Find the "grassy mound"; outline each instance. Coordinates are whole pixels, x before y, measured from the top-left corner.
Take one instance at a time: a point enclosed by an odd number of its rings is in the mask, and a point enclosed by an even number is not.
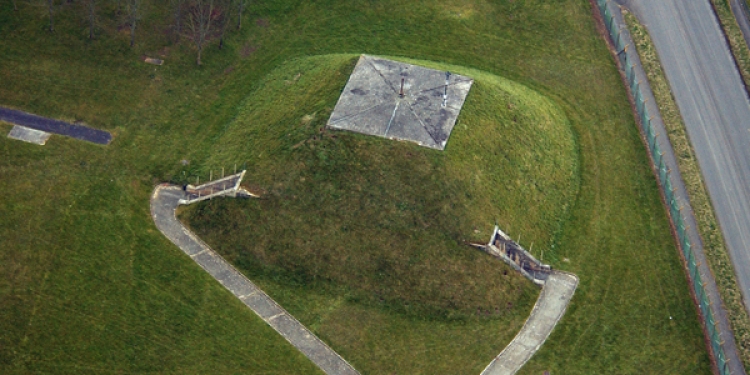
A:
[[[357,57],[349,55],[328,55],[290,61],[271,73],[247,99],[237,118],[229,124],[216,143],[211,161],[216,165],[247,164],[247,182],[266,192],[266,199],[250,201],[216,200],[188,208],[182,216],[199,235],[254,278],[265,278],[347,294],[348,299],[387,306],[402,312],[444,318],[476,316],[479,310],[482,316],[502,316],[510,305],[532,301],[534,287],[499,262],[462,244],[464,240],[486,241],[496,219],[506,223],[523,223],[537,233],[529,233],[550,243],[577,188],[577,149],[566,118],[550,100],[516,83],[483,72],[442,65],[431,65],[474,77],[475,83],[445,152],[434,151],[406,142],[398,142],[345,132],[329,132],[323,127]]]

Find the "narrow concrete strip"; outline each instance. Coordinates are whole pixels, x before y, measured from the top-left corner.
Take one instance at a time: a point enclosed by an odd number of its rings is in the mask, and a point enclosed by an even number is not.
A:
[[[481,375],[512,375],[519,371],[522,367],[539,349],[563,315],[578,285],[578,279],[575,275],[554,270],[549,276],[531,313],[521,330],[511,342],[483,371]]]
[[[155,190],[151,200],[151,213],[157,228],[170,240],[260,317],[327,374],[332,375],[360,375],[353,367],[293,317],[248,279],[196,237],[177,220],[175,212],[180,200],[184,198],[184,193],[178,186],[160,185]]]

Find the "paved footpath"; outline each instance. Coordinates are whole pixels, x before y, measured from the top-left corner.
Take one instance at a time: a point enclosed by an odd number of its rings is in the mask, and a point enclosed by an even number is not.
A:
[[[243,275],[189,231],[176,219],[175,212],[179,199],[184,198],[184,193],[179,187],[162,185],[155,189],[151,199],[151,213],[158,229],[184,252],[280,334],[328,375],[360,375],[353,367]]]
[[[151,196],[151,213],[156,226],[165,236],[238,298],[328,375],[360,375],[353,367],[243,275],[179,222],[174,214],[180,200],[185,198],[185,192],[177,186],[159,185]],[[488,366],[481,375],[513,375],[537,352],[564,313],[578,284],[578,278],[574,275],[554,270],[550,275],[529,317],[521,330],[511,342]]]
[[[513,375],[534,355],[545,341],[564,313],[578,285],[578,278],[572,274],[557,271],[553,271],[549,276],[529,317],[521,330],[511,342],[484,370],[480,375]]]

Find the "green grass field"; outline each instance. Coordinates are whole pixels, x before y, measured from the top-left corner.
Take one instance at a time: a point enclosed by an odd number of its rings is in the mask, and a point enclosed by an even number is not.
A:
[[[247,120],[249,95],[275,86],[266,79],[319,55],[339,54],[341,75],[352,56],[363,53],[437,61],[519,84],[558,108],[573,136],[576,188],[543,194],[565,216],[544,218],[544,202],[535,202],[530,185],[493,191],[488,180],[477,186],[476,200],[513,197],[531,201],[526,223],[501,216],[505,206],[477,217],[467,213],[445,224],[455,235],[442,238],[455,244],[457,235],[484,238],[494,219],[540,253],[556,267],[575,272],[582,281],[567,313],[548,341],[521,372],[646,374],[711,372],[701,332],[648,161],[613,61],[596,31],[588,1],[491,2],[475,0],[401,2],[341,1],[306,2],[289,0],[252,4],[242,30],[231,34],[223,51],[214,45],[204,52],[203,67],[196,68],[192,47],[168,42],[169,17],[155,4],[143,23],[135,48],[128,48],[128,36],[104,22],[95,41],[87,41],[86,23],[76,15],[77,2],[59,8],[56,34],[45,32],[44,9],[20,3],[18,13],[6,1],[0,9],[0,103],[45,115],[83,122],[115,133],[115,141],[105,148],[55,136],[43,148],[0,138],[0,187],[6,194],[0,203],[0,373],[158,372],[163,373],[316,373],[316,369],[172,245],[155,228],[148,213],[148,196],[157,182],[183,182],[241,161],[255,168],[254,183],[272,192],[276,177],[297,173],[272,168],[279,161],[247,149],[237,156],[217,153],[234,124]],[[511,338],[533,301],[520,302],[503,317],[429,320],[349,298],[354,292],[333,287],[297,286],[282,272],[278,280],[264,276],[258,282],[302,321],[310,321],[313,329],[365,373],[477,373],[501,347],[482,342],[450,346],[481,337],[456,322],[497,333],[497,342]],[[330,89],[344,84],[336,79],[318,97],[313,89],[286,117],[268,118],[284,126],[304,129],[267,147],[270,152],[306,140],[322,122],[333,98]],[[352,150],[351,160],[366,160],[368,150],[398,153],[413,147],[359,136],[311,141],[281,156],[315,160],[319,144],[334,151]],[[460,118],[458,127],[445,158],[418,149],[415,156],[433,168],[461,167],[477,150],[453,150],[473,124]],[[475,103],[500,130],[507,122],[490,104],[507,105],[507,97],[492,98],[490,86],[476,86],[486,100]],[[140,55],[166,56],[161,68],[141,63]],[[445,179],[432,186],[472,183]],[[216,201],[207,205],[234,207],[237,203]],[[327,163],[319,168],[331,174],[337,170]],[[261,116],[252,126],[269,126]],[[301,190],[302,180],[285,186]],[[388,346],[370,344],[398,339]],[[387,168],[402,171],[396,162]],[[431,327],[436,335],[424,338]]]

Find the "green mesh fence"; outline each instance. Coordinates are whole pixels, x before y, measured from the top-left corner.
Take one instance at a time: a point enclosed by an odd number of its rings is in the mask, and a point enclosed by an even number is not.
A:
[[[610,3],[606,0],[597,0],[606,27],[615,46],[618,58],[625,73],[627,83],[634,97],[635,106],[639,117],[643,125],[648,145],[654,164],[658,171],[659,182],[664,192],[669,211],[677,232],[678,240],[685,259],[694,290],[710,341],[711,348],[715,358],[721,375],[729,375],[728,361],[726,357],[722,346],[723,342],[716,327],[716,321],[710,308],[710,302],[707,297],[704,284],[695,259],[682,212],[674,195],[670,171],[664,161],[659,141],[660,136],[653,127],[643,94],[641,85],[635,74],[635,66],[628,56],[626,48],[633,48],[626,45],[610,8]]]

